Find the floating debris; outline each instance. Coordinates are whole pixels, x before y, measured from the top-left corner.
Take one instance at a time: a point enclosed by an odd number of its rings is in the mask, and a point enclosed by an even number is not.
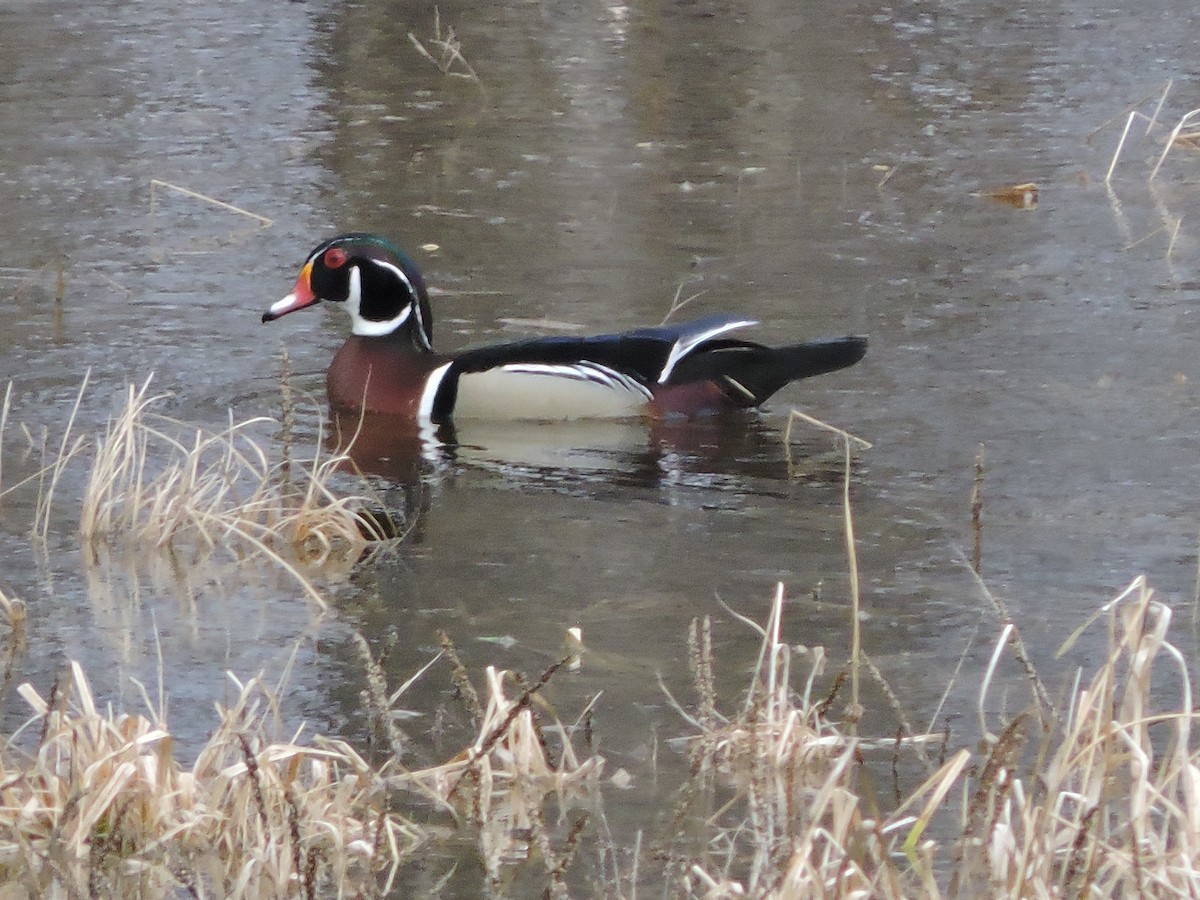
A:
[[[1038,203],[1039,189],[1036,183],[1023,183],[999,187],[984,191],[982,195],[988,198],[1020,209],[1031,210],[1037,207]]]

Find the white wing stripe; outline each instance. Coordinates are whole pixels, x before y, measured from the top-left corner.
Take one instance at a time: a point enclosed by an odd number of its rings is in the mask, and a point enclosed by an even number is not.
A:
[[[620,372],[597,363],[582,361],[578,363],[567,364],[513,363],[498,367],[503,371],[522,374],[535,374],[594,383],[617,391],[633,393],[647,400],[652,398],[651,391],[635,379]]]
[[[722,334],[741,328],[759,324],[754,320],[733,320],[721,324],[695,335],[691,335],[677,340],[671,350],[666,363],[658,378],[658,384],[665,384],[677,363],[698,346]]]

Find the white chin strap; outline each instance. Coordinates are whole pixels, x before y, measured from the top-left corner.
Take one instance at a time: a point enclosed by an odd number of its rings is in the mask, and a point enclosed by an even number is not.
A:
[[[412,311],[411,305],[405,307],[400,314],[390,320],[375,321],[363,319],[360,312],[361,294],[361,276],[358,266],[353,266],[350,271],[349,289],[346,301],[346,308],[352,318],[352,333],[361,336],[384,336],[393,332],[407,321]]]
[[[384,336],[390,334],[404,324],[411,314],[411,308],[407,307],[400,315],[392,319],[384,321],[372,321],[363,319],[356,314],[352,314],[352,334],[363,336]]]

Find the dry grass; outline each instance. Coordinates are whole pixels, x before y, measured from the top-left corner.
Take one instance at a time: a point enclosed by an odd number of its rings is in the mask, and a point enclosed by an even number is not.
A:
[[[793,651],[780,637],[782,591],[776,598],[750,688],[739,712],[727,718],[717,713],[688,717],[697,732],[691,747],[697,778],[716,778],[733,795],[708,821],[711,836],[708,852],[676,863],[692,896],[849,897],[1195,896],[1200,893],[1200,754],[1192,737],[1193,701],[1186,659],[1166,638],[1171,612],[1140,579],[1098,613],[1109,625],[1108,655],[1088,678],[1079,672],[1058,726],[1033,748],[1028,745],[1039,718],[1025,712],[989,730],[984,751],[959,750],[891,813],[879,812],[863,761],[892,740],[868,741],[849,736],[827,718],[813,687],[825,657],[818,651],[800,684],[790,684]],[[1177,686],[1174,702],[1158,701],[1165,680]],[[981,718],[987,694],[987,680],[980,695]],[[698,709],[712,709],[702,696]]]
[[[99,708],[81,666],[72,662],[69,675],[45,699],[27,683],[17,689],[35,714],[22,730],[41,734],[29,752],[18,751],[15,734],[0,759],[0,870],[7,885],[22,885],[28,896],[131,896],[310,897],[330,895],[374,895],[423,837],[420,830],[388,810],[386,785],[355,751],[342,741],[317,738],[309,744],[271,741],[266,723],[277,700],[258,680],[236,685],[238,697],[229,709],[218,708],[219,724],[190,767],[175,758],[169,724],[153,712],[149,718]]]
[[[273,225],[272,219],[184,186],[153,177],[149,181],[148,249],[153,258],[160,261],[167,258],[177,259],[181,256],[213,253],[235,241],[244,241],[256,233]],[[172,208],[171,199],[177,201],[182,200],[187,204],[198,203],[213,211],[212,224],[219,229],[212,235],[181,241],[175,236],[175,242],[169,248],[160,242],[159,233],[164,231],[174,236],[179,235],[179,230],[168,226],[166,213]]]
[[[1157,177],[1173,150],[1176,156],[1193,157],[1200,149],[1200,133],[1197,124],[1200,119],[1200,109],[1192,109],[1181,115],[1172,128],[1161,121],[1173,81],[1169,79],[1161,88],[1134,103],[1119,115],[1102,124],[1088,136],[1089,144],[1102,131],[1124,117],[1125,122],[1104,178],[1104,185],[1117,224],[1126,242],[1124,250],[1130,250],[1161,234],[1166,236],[1165,260],[1174,281],[1179,282],[1180,278],[1173,265],[1173,251],[1181,235],[1185,215],[1173,211],[1181,182],[1172,190],[1155,189]],[[1139,235],[1127,217],[1115,189],[1117,167],[1127,149],[1142,151],[1150,139],[1162,144],[1156,160],[1146,177],[1147,195],[1161,224],[1145,232],[1143,226],[1138,228]]]
[[[320,565],[337,553],[356,559],[369,544],[386,539],[376,518],[359,513],[371,500],[362,496],[338,496],[329,481],[347,457],[322,454],[320,438],[308,461],[293,462],[289,448],[278,465],[250,432],[272,420],[257,418],[233,423],[218,433],[195,429],[153,411],[166,396],[149,394],[149,379],[138,388],[128,387],[123,405],[98,441],[81,504],[79,531],[85,543],[123,541],[158,550],[191,540],[209,549],[233,546],[266,556],[293,574],[320,607],[325,602],[293,563]]]
[[[1200,889],[1200,757],[1192,741],[1193,699],[1187,664],[1181,652],[1166,639],[1172,610],[1156,600],[1142,577],[1102,610],[1109,628],[1109,656],[1085,683],[1081,676],[1064,712],[1066,724],[1040,754],[1033,778],[1013,779],[1010,766],[998,767],[996,781],[968,807],[957,878],[964,884],[990,885],[1013,897],[1044,891],[1074,896],[1196,896]],[[1173,703],[1164,703],[1156,696],[1164,685],[1155,683],[1155,664],[1179,691]],[[1003,736],[991,753],[993,760],[1002,750]]]
[[[871,758],[941,739],[940,734],[869,740],[847,733],[830,716],[822,649],[792,647],[784,637],[782,588],[760,633],[761,647],[745,696],[730,713],[721,711],[715,693],[710,625],[697,622],[690,638],[698,712],[683,712],[692,728],[693,787],[674,824],[696,817],[696,799],[721,795],[701,821],[707,849],[699,855],[672,848],[667,882],[694,897],[1193,896],[1200,890],[1200,761],[1192,736],[1192,693],[1185,658],[1166,638],[1171,615],[1140,579],[1096,615],[1108,623],[1109,653],[1086,679],[1081,672],[1061,714],[1063,725],[1032,741],[1039,718],[1026,712],[989,726],[982,749],[959,749],[893,810],[881,811],[872,791]],[[375,770],[342,741],[271,741],[264,723],[278,704],[258,681],[238,686],[238,697],[190,768],[175,760],[169,728],[159,712],[139,717],[99,709],[79,665],[47,699],[25,684],[17,690],[35,712],[0,760],[0,871],[32,894],[61,890],[79,895],[312,896],[332,892],[373,894],[426,834],[390,811],[389,792],[417,790],[423,806],[448,810],[474,830],[487,884],[499,890],[515,867],[538,858],[549,895],[566,895],[564,878],[597,798],[604,759],[577,754],[566,726],[539,721],[539,693],[565,660],[530,685],[489,667],[476,735],[465,749],[443,765],[405,771],[406,739],[395,736],[383,767]],[[370,704],[386,720],[413,679],[390,694],[380,666],[368,665]],[[21,734],[41,734],[28,753],[17,750]],[[1155,701],[1169,682],[1177,687],[1174,702]],[[557,799],[558,827],[546,819],[549,798]],[[979,691],[982,718],[991,681],[988,675]]]
[[[1134,124],[1145,124],[1143,138],[1163,129],[1159,121],[1174,81],[1169,79],[1161,89],[1141,99],[1127,109],[1125,124],[1110,162],[1105,178],[1106,185],[1110,184]],[[1148,177],[1148,181],[1153,181],[1173,148],[1179,147],[1194,151],[1200,148],[1200,132],[1195,131],[1195,124],[1200,117],[1200,109],[1192,109],[1182,115],[1175,125],[1164,138],[1162,151]],[[1140,110],[1150,100],[1155,100],[1152,113],[1148,116]],[[1092,133],[1088,140],[1114,121],[1110,119]]]
[[[698,716],[687,716],[697,733],[691,745],[692,766],[697,778],[716,780],[734,794],[708,822],[713,836],[703,857],[678,864],[691,893],[703,896],[759,896],[779,891],[784,896],[822,896],[830,885],[838,885],[836,896],[851,896],[861,891],[901,897],[902,883],[888,860],[889,840],[863,812],[856,779],[863,749],[871,745],[842,732],[826,715],[830,704],[817,688],[827,660],[821,647],[803,651],[809,662],[807,674],[794,683],[793,666],[798,652],[782,639],[783,591],[780,585],[765,628],[750,623],[762,637],[760,653],[741,707],[730,716],[717,712],[713,698],[700,696]],[[932,738],[901,738],[905,745]],[[696,683],[711,682],[711,675],[701,674]],[[701,673],[711,668],[711,661],[701,663]],[[894,737],[879,745],[894,746]],[[696,790],[696,799],[710,791]]]
[[[57,452],[51,455],[46,444],[48,437],[43,431],[41,450],[42,459],[45,463],[37,474],[39,482],[39,497],[36,510],[33,532],[44,541],[48,538],[53,500],[59,482],[69,463],[82,449],[87,442],[83,437],[74,435],[74,425],[90,379],[90,369],[83,379],[70,413]]]
[[[76,417],[90,382],[84,377],[61,437],[53,442],[45,432],[38,438],[25,431],[28,442],[42,462],[34,473],[11,485],[0,485],[0,498],[33,482],[38,488],[32,533],[47,539],[61,486],[75,460],[94,447],[79,509],[79,531],[90,559],[102,544],[176,552],[188,545],[206,551],[225,549],[242,558],[255,555],[270,559],[290,573],[321,609],[326,603],[300,569],[359,558],[367,547],[394,539],[399,530],[388,514],[378,512],[379,501],[367,496],[338,494],[330,483],[350,458],[345,454],[324,454],[320,433],[308,459],[294,460],[290,439],[281,449],[282,461],[277,463],[255,433],[275,423],[263,416],[235,422],[216,432],[191,426],[156,412],[169,395],[150,393],[151,380],[126,389],[123,403],[100,436],[77,434]],[[11,383],[0,406],[0,456],[4,453],[4,434],[11,412]],[[284,408],[285,422],[295,411]]]
[[[2,663],[2,674],[0,674],[0,701],[7,699],[8,695],[16,676],[18,660],[22,658],[28,646],[28,612],[25,603],[18,598],[10,597],[0,589],[0,614],[8,627],[8,633],[0,652]]]
[[[383,663],[356,633],[367,677],[362,702],[384,751],[378,767],[338,739],[271,741],[265,720],[278,721],[277,694],[256,680],[237,687],[238,699],[229,710],[218,709],[219,727],[189,767],[174,757],[174,740],[162,711],[139,716],[100,708],[81,666],[72,662],[69,675],[44,698],[28,683],[16,688],[35,716],[12,736],[0,756],[0,878],[31,896],[275,896],[380,895],[416,844],[438,830],[419,829],[390,810],[400,792],[412,795],[423,816],[445,811],[476,836],[488,883],[498,887],[516,863],[536,857],[543,863],[540,878],[549,893],[560,896],[589,813],[565,819],[573,804],[595,805],[603,758],[576,752],[570,736],[585,729],[554,720],[539,693],[568,659],[551,667],[534,683],[488,668],[485,688],[476,694],[460,661],[454,667],[455,684],[475,701],[475,736],[461,753],[433,768],[405,769],[414,742],[399,729],[397,703],[413,681],[438,662],[439,655],[396,691],[389,691]],[[38,484],[38,531],[48,531],[80,457],[91,457],[78,515],[86,565],[114,552],[138,554],[163,548],[175,562],[226,550],[239,559],[267,556],[292,571],[323,609],[324,602],[297,565],[350,553],[383,538],[360,512],[369,498],[337,496],[329,481],[344,458],[319,453],[298,461],[288,442],[277,465],[254,434],[271,423],[263,418],[234,423],[216,433],[189,427],[157,412],[165,396],[151,394],[149,381],[127,390],[101,436],[79,435],[73,416],[61,438],[41,439],[42,466],[22,483]],[[13,681],[14,661],[27,650],[24,606],[0,592],[0,612],[9,622],[3,689]],[[7,395],[0,409],[0,440],[11,409]]]
[[[422,769],[405,770],[406,739],[393,727],[381,765],[371,764],[345,741],[317,736],[301,741],[302,727],[289,740],[274,740],[270,724],[279,720],[279,694],[258,678],[244,684],[232,678],[235,700],[228,708],[217,705],[217,726],[190,766],[178,759],[166,715],[143,690],[146,716],[101,708],[79,663],[43,697],[27,682],[16,691],[34,713],[0,749],[0,878],[15,896],[272,897],[385,896],[416,849],[446,829],[415,824],[397,811],[402,795],[423,818],[440,809],[471,829],[488,884],[498,889],[513,870],[534,856],[543,863],[539,878],[549,896],[566,896],[565,878],[589,815],[564,818],[572,804],[598,804],[597,785],[605,762],[598,756],[579,757],[561,723],[542,724],[535,712],[539,693],[565,660],[509,698],[505,689],[515,678],[489,667],[484,694],[486,705],[474,740],[447,763]],[[442,658],[441,653],[390,694],[381,667],[360,638],[367,683],[363,701],[372,715],[390,722],[406,690]],[[14,641],[24,633],[23,607],[0,595]],[[559,824],[567,822],[565,836],[546,813],[547,798],[556,798]]]
[[[535,855],[543,862],[547,895],[559,895],[565,890],[564,875],[574,856],[576,841],[588,819],[586,813],[574,821],[564,839],[555,841],[546,819],[546,797],[555,797],[561,820],[570,806],[598,804],[598,786],[605,760],[597,755],[579,757],[569,737],[574,730],[556,721],[544,726],[533,711],[540,691],[567,659],[549,667],[535,683],[520,687],[515,699],[509,697],[505,687],[514,677],[489,666],[486,671],[485,704],[474,742],[446,764],[394,776],[393,784],[421,787],[458,811],[458,815],[477,829],[479,852],[490,887],[498,888],[508,868]],[[547,734],[557,736],[553,750]]]
[[[323,457],[319,445],[308,463],[299,465],[300,489],[292,490],[295,475],[289,462],[289,478],[279,478],[266,450],[248,434],[254,427],[271,421],[262,417],[234,423],[216,434],[197,429],[189,440],[176,436],[188,430],[183,424],[152,412],[165,395],[149,396],[149,380],[139,388],[128,387],[125,404],[100,439],[82,503],[79,531],[86,541],[123,535],[148,546],[165,546],[187,535],[214,545],[235,536],[253,543],[279,542],[320,557],[342,546],[360,549],[377,536],[363,531],[372,523],[357,514],[356,506],[369,501],[364,497],[337,497],[327,483],[345,457]]]
[[[482,90],[482,84],[476,72],[463,55],[461,41],[457,36],[453,26],[442,27],[439,8],[434,7],[433,35],[425,40],[434,48],[432,52],[426,47],[424,42],[412,32],[408,33],[409,41],[420,54],[435,65],[445,76],[465,79],[473,82]]]

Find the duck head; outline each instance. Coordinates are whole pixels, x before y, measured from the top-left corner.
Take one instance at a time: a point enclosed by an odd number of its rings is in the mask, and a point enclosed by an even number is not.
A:
[[[344,305],[351,318],[353,334],[366,337],[382,337],[407,334],[417,349],[432,350],[432,319],[426,287],[416,264],[400,250],[384,238],[373,234],[350,233],[327,240],[312,251],[302,267],[292,293],[273,304],[261,318],[265,323],[325,300]]]

